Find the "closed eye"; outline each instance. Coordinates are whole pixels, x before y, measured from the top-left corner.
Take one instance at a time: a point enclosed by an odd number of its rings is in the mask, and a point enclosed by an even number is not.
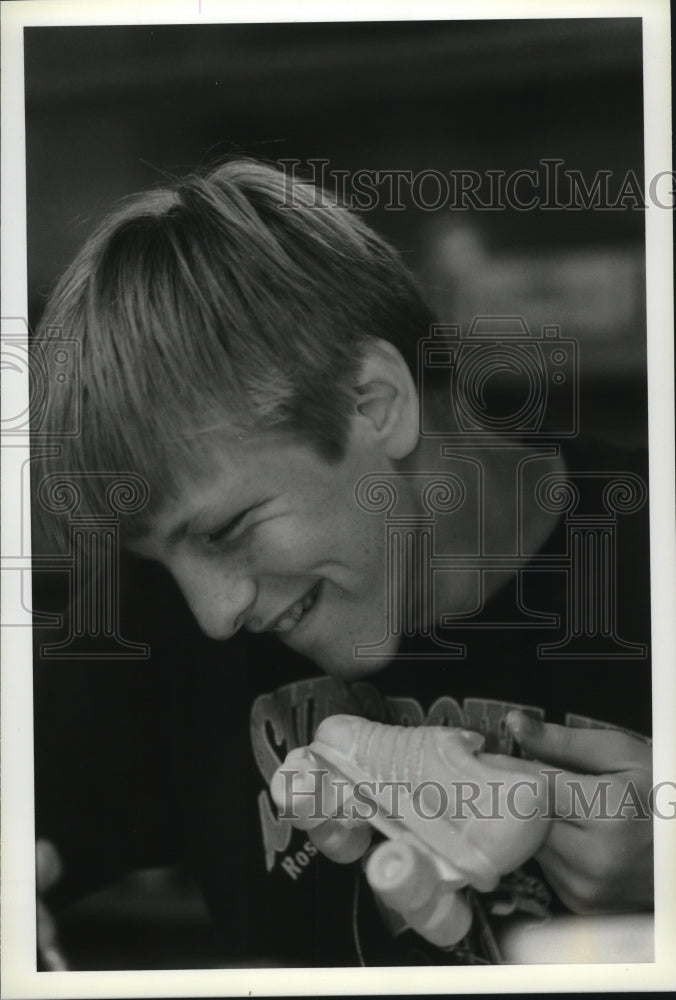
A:
[[[201,537],[209,545],[217,545],[218,543],[230,540],[249,512],[249,510],[245,510],[240,514],[223,525],[211,532],[203,533]]]

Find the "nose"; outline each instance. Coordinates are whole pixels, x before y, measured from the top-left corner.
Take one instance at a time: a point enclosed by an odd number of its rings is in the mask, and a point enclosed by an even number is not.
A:
[[[221,567],[183,565],[172,567],[172,572],[201,630],[210,638],[217,640],[227,639],[234,635],[245,622],[256,601],[257,587],[254,579],[242,572],[227,572]]]

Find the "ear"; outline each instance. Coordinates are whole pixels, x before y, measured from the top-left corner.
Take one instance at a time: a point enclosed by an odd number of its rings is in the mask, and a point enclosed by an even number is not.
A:
[[[389,458],[401,459],[411,453],[418,444],[419,430],[418,395],[410,370],[399,351],[390,343],[377,337],[369,341],[356,388],[356,407],[362,430],[370,439],[380,442]]]

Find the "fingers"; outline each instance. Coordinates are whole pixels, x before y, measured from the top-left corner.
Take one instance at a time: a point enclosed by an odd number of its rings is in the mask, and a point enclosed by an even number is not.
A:
[[[584,820],[552,822],[549,838],[536,856],[548,882],[567,907],[575,913],[599,913],[614,910],[641,909],[652,907],[654,878],[652,850],[652,825],[649,820],[633,819],[628,816],[611,819],[598,814]]]
[[[59,947],[55,921],[44,904],[38,899],[37,908],[37,943],[38,951],[47,971],[67,971],[68,965]]]
[[[585,773],[609,773],[651,767],[651,750],[648,745],[628,734],[615,730],[573,728],[539,721],[517,710],[512,710],[507,717],[507,725],[519,744],[528,754],[545,762]]]
[[[37,920],[37,944],[39,955],[47,971],[66,971],[69,967],[59,947],[55,920],[45,905],[39,897],[36,910]],[[59,853],[50,841],[40,838],[36,843],[36,888],[39,896],[45,893],[59,881],[63,873],[63,866]]]
[[[571,912],[578,913],[586,912],[583,900],[588,892],[589,878],[586,873],[577,869],[566,856],[568,852],[564,849],[563,854],[558,848],[547,843],[536,856],[536,860],[540,866],[548,884],[558,897]],[[578,842],[578,850],[583,852],[584,840],[581,835]],[[583,831],[577,830],[580,835]]]
[[[431,943],[439,947],[449,947],[467,934],[472,922],[471,909],[464,896],[439,879],[439,875],[429,855],[415,848],[406,840],[399,839],[382,843],[370,855],[366,868],[366,876],[371,887],[385,905],[399,914],[409,926]]]
[[[609,912],[619,909],[641,909],[639,898],[643,888],[627,869],[625,859],[613,851],[610,846],[606,849],[589,837],[587,832],[579,828],[569,828],[565,840],[553,836],[536,857],[549,885],[568,909],[575,913],[586,914]]]
[[[324,856],[333,861],[342,864],[348,864],[362,857],[370,845],[372,837],[372,828],[365,822],[349,822],[338,820],[327,820],[326,822],[308,831],[308,836],[310,840]]]
[[[45,893],[59,881],[63,872],[62,862],[57,850],[51,842],[45,839],[37,839],[36,844],[36,887],[39,893]]]

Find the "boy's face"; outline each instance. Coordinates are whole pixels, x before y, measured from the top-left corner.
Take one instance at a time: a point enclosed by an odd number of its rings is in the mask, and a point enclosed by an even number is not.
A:
[[[226,639],[241,627],[253,632],[272,631],[287,646],[306,656],[328,673],[353,678],[381,668],[396,650],[397,640],[391,636],[378,659],[355,658],[355,644],[378,644],[388,635],[385,538],[382,517],[362,511],[354,498],[355,485],[363,475],[393,467],[379,443],[361,431],[357,421],[342,461],[330,465],[308,446],[281,434],[258,435],[214,444],[202,475],[184,483],[177,500],[167,503],[151,523],[149,533],[129,546],[139,555],[157,560],[172,573],[203,631],[214,639]]]

